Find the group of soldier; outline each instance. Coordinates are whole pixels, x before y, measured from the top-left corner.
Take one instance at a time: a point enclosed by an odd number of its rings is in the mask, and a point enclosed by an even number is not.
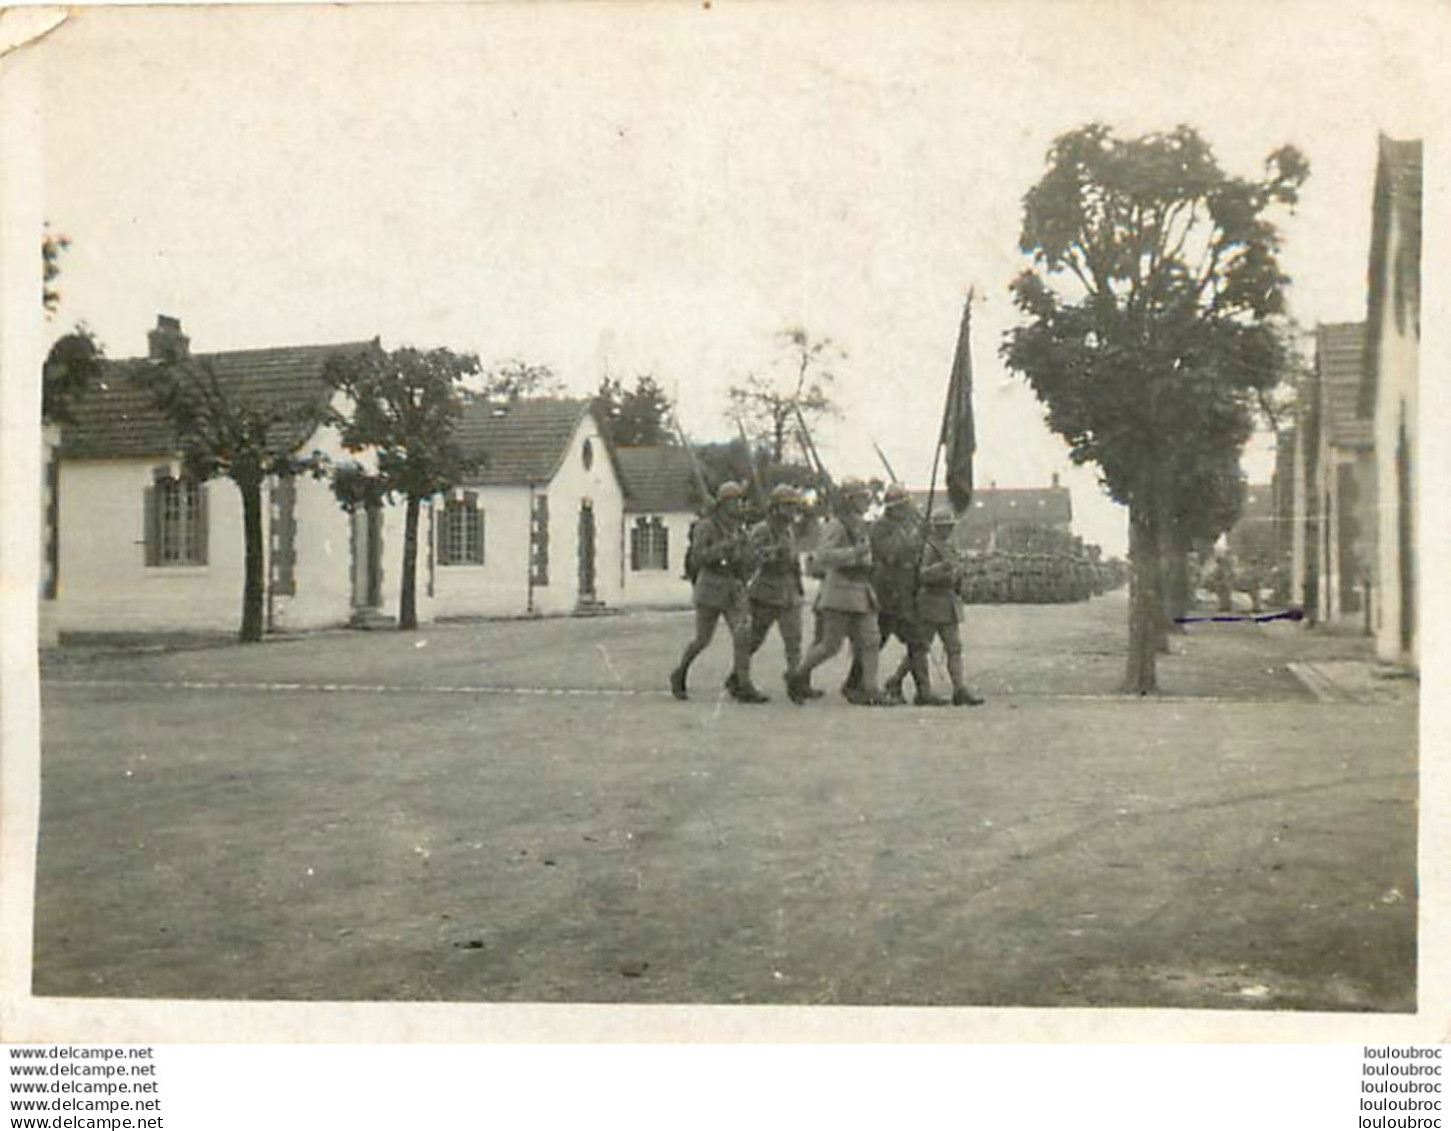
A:
[[[1020,603],[1038,604],[1079,602],[1103,593],[1108,586],[1107,570],[1085,553],[1045,552],[1024,552],[994,549],[982,553],[971,560],[961,586],[961,593],[965,602],[991,604]]]
[[[764,703],[770,698],[753,683],[750,662],[775,625],[785,646],[787,696],[798,705],[823,694],[811,684],[811,673],[849,642],[853,665],[841,692],[852,703],[868,707],[904,704],[904,682],[910,674],[917,706],[975,706],[984,702],[965,683],[960,626],[962,603],[958,591],[965,563],[948,543],[953,519],[949,509],[924,522],[905,488],[894,484],[885,489],[882,515],[872,523],[865,518],[874,498],[869,485],[849,480],[834,493],[833,510],[804,569],[821,580],[813,607],[815,624],[813,639],[803,656],[805,589],[798,536],[806,499],[796,488],[784,483],[770,491],[763,520],[749,526],[745,518],[747,490],[733,480],[720,485],[709,512],[692,527],[686,566],[692,585],[696,629],[669,681],[675,698],[687,699],[689,666],[710,643],[722,618],[732,635],[733,665],[725,690],[740,703]],[[937,638],[944,644],[952,698],[936,696],[931,685],[929,650]],[[882,645],[895,636],[907,652],[895,671],[879,685],[878,662]]]

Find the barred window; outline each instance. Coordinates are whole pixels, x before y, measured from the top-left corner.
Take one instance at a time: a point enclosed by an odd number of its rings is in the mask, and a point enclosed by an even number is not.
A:
[[[175,478],[163,468],[154,473],[153,485],[145,494],[145,532],[146,562],[147,566],[194,566],[207,564],[207,521],[205,484],[190,477]]]
[[[631,567],[633,571],[669,570],[669,530],[660,516],[639,517],[631,529]]]
[[[462,497],[447,499],[438,531],[438,561],[441,566],[456,565],[483,565],[485,561],[484,537],[485,533],[484,515],[475,493],[465,493]]]

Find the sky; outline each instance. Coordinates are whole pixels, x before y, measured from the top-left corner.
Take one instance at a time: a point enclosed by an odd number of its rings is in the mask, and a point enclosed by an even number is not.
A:
[[[140,353],[158,312],[179,316],[197,351],[364,339],[475,351],[487,366],[513,357],[550,365],[576,393],[592,391],[602,374],[654,374],[677,399],[682,424],[698,440],[729,437],[725,388],[783,363],[778,332],[797,325],[841,348],[833,391],[843,415],[822,425],[819,443],[835,474],[879,474],[874,440],[908,483],[926,486],[965,293],[972,286],[979,485],[1044,486],[1056,472],[1073,491],[1076,530],[1115,553],[1126,543],[1124,512],[1101,495],[1092,469],[1073,468],[1028,388],[997,359],[998,342],[1016,319],[1005,288],[1026,263],[1017,247],[1023,195],[1039,177],[1053,137],[1094,119],[1127,136],[1189,123],[1205,134],[1228,172],[1253,177],[1279,144],[1300,146],[1313,170],[1295,215],[1281,215],[1292,312],[1301,324],[1363,319],[1376,136],[1423,137],[1440,90],[1441,24],[1422,21],[1427,4],[1041,3],[596,4],[79,10],[41,45],[45,216],[71,239],[52,334],[84,320],[115,357]],[[1246,460],[1252,480],[1268,480],[1271,450],[1261,441]]]

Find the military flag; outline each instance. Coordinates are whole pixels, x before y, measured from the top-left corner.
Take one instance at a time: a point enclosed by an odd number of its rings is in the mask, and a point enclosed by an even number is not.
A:
[[[960,515],[969,507],[973,489],[973,458],[975,450],[975,428],[972,404],[972,366],[970,342],[970,320],[973,295],[969,293],[965,306],[950,380],[939,443],[946,448],[946,487],[954,512]]]

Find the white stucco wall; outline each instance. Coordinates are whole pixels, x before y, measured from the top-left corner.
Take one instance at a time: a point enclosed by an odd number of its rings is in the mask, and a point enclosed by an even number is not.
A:
[[[610,607],[621,603],[619,534],[624,499],[606,446],[592,418],[585,416],[575,430],[551,482],[535,485],[466,486],[477,494],[484,517],[485,560],[483,565],[434,565],[434,597],[420,604],[420,616],[441,617],[555,615],[572,613],[579,605],[579,519],[582,500],[592,501],[595,521],[595,598]],[[545,494],[549,510],[549,548],[548,583],[542,586],[530,584],[530,528],[533,497]],[[586,440],[592,447],[591,467],[585,468],[583,453]],[[443,500],[437,500],[435,521],[442,521]]]
[[[690,527],[695,520],[694,514],[683,512],[668,512],[660,515],[668,532],[668,570],[631,570],[629,553],[631,529],[638,518],[651,516],[626,511],[621,516],[616,536],[620,547],[621,579],[620,604],[625,607],[685,607],[691,604],[691,585],[684,577],[683,572]]]
[[[550,515],[550,585],[534,591],[537,610],[546,614],[568,613],[579,605],[579,518],[582,500],[592,500],[595,524],[595,598],[610,607],[621,604],[619,531],[624,497],[605,443],[592,417],[586,414],[581,421],[548,488]],[[583,448],[588,439],[593,453],[590,469],[584,467]]]
[[[302,477],[296,483],[296,594],[291,596],[270,595],[272,628],[278,631],[307,629],[345,624],[351,614],[350,519],[337,503],[326,481]],[[385,534],[385,578],[384,595],[387,599],[387,539]],[[397,576],[396,565],[391,575]]]
[[[153,469],[167,461],[153,457],[143,459],[64,461],[60,473],[60,539],[56,618],[60,631],[137,631],[153,629],[234,630],[240,626],[243,576],[241,497],[229,479],[206,483],[209,531],[207,565],[150,567],[145,564],[144,496],[153,483]]]
[[[144,494],[162,457],[131,460],[65,461],[61,471],[60,583],[54,618],[60,631],[235,630],[240,624],[244,561],[240,494],[229,479],[207,483],[208,561],[203,567],[146,567],[144,539]],[[542,492],[549,498],[549,584],[532,588],[533,612],[549,615],[573,612],[579,604],[579,516],[583,499],[592,501],[595,520],[595,598],[608,606],[689,602],[689,588],[680,578],[689,516],[672,517],[670,575],[635,584],[621,572],[628,563],[628,543],[623,543],[623,496],[605,444],[591,416],[580,423],[550,484],[475,488],[484,514],[485,563],[479,566],[433,564],[430,595],[430,555],[436,553],[427,504],[421,513],[416,593],[420,620],[459,616],[523,615],[530,611],[529,548],[531,497]],[[296,482],[296,595],[268,594],[271,628],[296,630],[345,625],[353,612],[352,520],[339,508],[326,481],[302,477]],[[406,511],[401,501],[383,509],[381,612],[397,617]],[[322,449],[335,459],[356,458],[340,451],[334,436],[324,431],[304,447]],[[271,548],[269,493],[264,488],[264,543]],[[587,439],[594,450],[590,468],[584,467],[583,450]]]
[[[438,565],[435,552],[433,598],[420,602],[420,617],[426,608],[429,618],[489,615],[519,615],[527,612],[529,599],[529,538],[532,489],[524,485],[468,488],[477,492],[484,528],[484,564]],[[443,522],[444,502],[440,499],[434,502],[434,524]],[[424,537],[429,529],[425,514]],[[425,570],[420,568],[420,579],[424,579]],[[420,562],[426,562],[426,555],[420,554]],[[427,588],[421,583],[420,594]]]

